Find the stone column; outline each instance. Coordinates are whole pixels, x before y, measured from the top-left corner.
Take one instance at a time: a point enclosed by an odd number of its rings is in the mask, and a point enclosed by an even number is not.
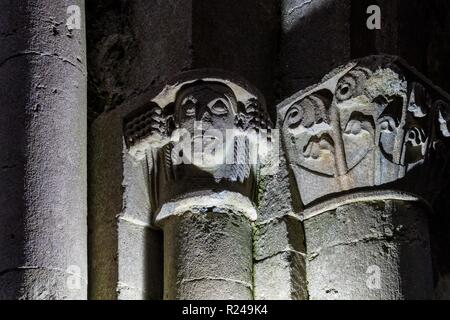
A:
[[[192,203],[192,210],[172,215],[161,223],[164,233],[164,299],[169,300],[193,300],[225,299],[230,300],[251,300],[253,296],[253,283],[252,226],[251,222],[255,217],[245,215],[254,210],[248,200],[237,194],[219,195],[220,199],[216,208],[208,204],[218,200],[209,196],[202,199],[190,199],[196,201],[197,205]],[[239,204],[247,202],[247,208],[238,209]],[[199,211],[199,204],[205,208]]]
[[[306,219],[304,223],[307,236],[308,262],[307,272],[308,276],[310,298],[314,300],[339,299],[369,299],[373,300],[400,299],[432,299],[433,272],[431,267],[428,222],[429,209],[415,201],[391,200],[387,194],[379,199],[370,201],[361,199],[354,203],[342,205],[337,204],[335,208]]]
[[[432,275],[428,223],[429,215],[433,213],[434,198],[443,178],[439,170],[448,157],[442,157],[441,153],[448,153],[449,123],[449,96],[436,87],[397,57],[373,56],[352,62],[333,71],[321,83],[294,95],[279,105],[279,122],[291,172],[301,200],[308,257],[307,266],[308,289],[311,299],[423,299],[432,297]]]
[[[220,71],[194,71],[183,74],[160,90],[158,95],[142,108],[137,108],[125,118],[124,130],[129,154],[138,161],[144,160],[148,165],[143,172],[147,178],[154,224],[162,229],[164,234],[164,299],[253,299],[253,233],[252,222],[256,220],[255,198],[260,174],[259,165],[263,159],[258,138],[270,125],[263,98],[258,91],[236,77]]]
[[[86,86],[84,10],[84,1],[53,1],[49,0],[23,1],[5,0],[0,5],[0,121],[0,208],[0,298],[9,299],[85,299],[87,295],[87,260],[86,191],[87,187],[86,168]]]

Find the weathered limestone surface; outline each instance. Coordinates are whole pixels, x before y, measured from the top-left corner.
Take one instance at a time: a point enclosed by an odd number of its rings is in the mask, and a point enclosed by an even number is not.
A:
[[[290,215],[286,215],[268,220],[262,223],[256,224],[254,234],[254,256],[255,264],[254,268],[255,300],[307,300],[308,296],[306,282],[305,249],[305,243],[303,226],[298,216]]]
[[[299,196],[292,190],[285,152],[280,143],[278,143],[279,152],[273,154],[278,160],[277,169],[271,174],[261,178],[258,188],[258,219],[254,227],[254,262],[255,300],[306,300],[308,296],[306,290],[305,249],[303,225],[296,212],[300,212]]]
[[[71,5],[78,5],[84,13],[84,1],[6,1],[0,3],[0,106],[2,114],[0,118],[0,208],[0,297],[6,299],[87,299],[87,238],[86,217],[87,213],[86,142],[86,67],[85,30],[83,14],[81,18],[81,30],[68,30],[66,26],[67,8]]]
[[[307,272],[310,300],[354,299],[384,300],[389,299],[429,299],[432,295],[432,273],[427,216],[429,212],[412,203],[392,200],[374,202],[363,202],[341,206],[305,221],[305,227],[307,238],[308,257]]]
[[[449,100],[448,95],[436,88],[395,57],[372,56],[339,68],[324,78],[322,83],[302,91],[288,99],[279,106],[280,125],[288,159],[297,185],[302,203],[306,207],[331,195],[338,195],[350,190],[362,190],[372,187],[382,187],[420,196],[433,202],[433,191],[439,188],[443,179],[439,177],[440,168],[437,164],[447,159],[439,159],[440,149],[444,148],[449,134],[448,126]],[[430,174],[436,177],[432,184],[426,179]]]
[[[118,231],[119,238],[118,253],[119,257],[118,262],[118,279],[117,292],[119,300],[158,300],[162,299],[163,282],[163,276],[162,237],[160,232],[151,228],[120,219]]]
[[[371,56],[338,68],[325,77],[321,83],[299,92],[279,105],[279,123],[290,168],[303,207],[301,216],[305,223],[305,234],[309,259],[307,266],[308,290],[312,299],[387,299],[432,298],[432,277],[428,220],[436,201],[436,196],[445,183],[442,173],[448,162],[449,114],[449,96],[399,59],[385,56]],[[362,269],[372,267],[389,270],[383,286],[374,291],[363,285],[367,276]],[[422,274],[416,281],[410,280],[416,272]]]
[[[238,215],[233,212],[216,212],[202,213],[187,213],[182,216],[168,218],[164,225],[165,249],[164,247],[166,289],[164,295],[164,299],[195,299],[206,300],[210,299],[249,300],[253,298],[252,269],[252,228],[251,223],[247,217]]]

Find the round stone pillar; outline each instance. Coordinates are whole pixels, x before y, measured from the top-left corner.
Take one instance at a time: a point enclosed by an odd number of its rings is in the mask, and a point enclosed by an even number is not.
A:
[[[198,213],[187,212],[178,216],[173,216],[165,220],[163,224],[164,240],[164,299],[173,300],[183,300],[187,299],[200,300],[216,299],[221,300],[249,300],[253,298],[252,277],[252,228],[250,220],[246,217],[237,213],[208,210],[208,212]]]
[[[19,1],[7,0],[0,3],[0,160],[0,299],[87,299],[87,180],[86,159],[87,119],[86,84],[87,80],[84,14],[84,0],[32,0]]]
[[[310,300],[368,300],[431,299],[433,286],[431,259],[427,217],[429,211],[419,203],[396,200],[381,200],[370,202],[360,202],[339,206],[306,219],[304,223],[306,242],[308,253],[307,276]]]

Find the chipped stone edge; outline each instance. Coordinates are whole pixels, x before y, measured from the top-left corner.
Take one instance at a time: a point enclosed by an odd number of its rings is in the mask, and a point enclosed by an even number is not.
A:
[[[155,225],[163,224],[164,220],[172,216],[182,216],[188,212],[201,213],[211,210],[220,214],[225,210],[233,212],[236,215],[243,215],[251,221],[253,222],[257,220],[257,212],[255,207],[251,200],[239,193],[227,191],[222,191],[222,192],[210,194],[188,196],[182,199],[176,199],[162,205],[162,206],[155,216]]]

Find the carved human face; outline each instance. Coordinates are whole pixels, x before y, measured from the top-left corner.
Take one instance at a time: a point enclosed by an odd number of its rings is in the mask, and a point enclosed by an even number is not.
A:
[[[175,109],[176,114],[175,119],[178,128],[187,130],[192,138],[192,147],[196,149],[199,143],[202,147],[203,167],[211,164],[215,168],[217,164],[226,164],[226,153],[228,149],[228,144],[234,141],[226,142],[227,130],[235,130],[235,121],[237,109],[237,102],[234,93],[226,86],[222,84],[210,83],[201,83],[197,84],[193,84],[180,92],[176,100]]]
[[[344,158],[340,174],[345,174],[360,164],[375,147],[375,122],[374,117],[376,113],[370,97],[365,92],[365,88],[367,81],[371,73],[369,70],[362,68],[355,68],[342,77],[337,84],[335,94],[336,117],[339,122],[340,126],[336,125],[339,131],[343,146],[342,154]]]
[[[291,168],[297,183],[302,203],[308,205],[325,195],[364,187],[385,185],[404,177],[413,169],[418,167],[426,160],[430,146],[438,146],[431,142],[434,135],[441,137],[450,137],[450,109],[447,102],[438,100],[433,103],[434,92],[426,83],[411,81],[409,73],[403,73],[400,65],[390,63],[381,65],[368,64],[368,67],[352,64],[337,70],[322,83],[289,99],[278,108],[283,139]],[[435,113],[438,119],[437,127],[434,131],[434,119]]]
[[[348,175],[351,171],[357,168],[358,172],[345,182],[344,188],[365,182],[358,180],[362,173],[373,169],[377,161],[375,158],[379,147],[390,160],[401,159],[401,152],[407,150],[403,146],[404,134],[402,130],[405,122],[406,90],[406,84],[393,70],[386,70],[374,72],[366,68],[356,67],[318,86],[317,91],[312,91],[287,107],[283,121],[283,134],[290,162],[307,171],[332,178]],[[373,179],[373,172],[368,175]]]
[[[332,136],[332,126],[329,115],[331,102],[330,99],[330,93],[326,91],[320,91],[310,95],[291,105],[285,114],[282,129],[288,153],[291,157],[290,161],[301,167],[330,176],[335,176],[335,145]]]
[[[346,161],[346,170],[351,170],[365,159],[373,151],[379,149],[386,160],[398,166],[404,167],[408,170],[425,159],[428,143],[430,98],[425,88],[417,83],[411,83],[409,91],[406,82],[395,72],[389,69],[381,69],[374,72],[361,68],[356,68],[343,77],[339,82],[336,91],[336,106],[338,110]]]
[[[205,132],[210,129],[216,129],[224,133],[226,129],[233,129],[237,106],[237,102],[232,91],[224,85],[220,84],[194,84],[181,92],[177,98],[176,103],[176,121],[178,127],[186,129],[193,135],[195,129],[199,128],[200,121],[202,126],[202,131]],[[196,127],[196,122],[198,122]]]

